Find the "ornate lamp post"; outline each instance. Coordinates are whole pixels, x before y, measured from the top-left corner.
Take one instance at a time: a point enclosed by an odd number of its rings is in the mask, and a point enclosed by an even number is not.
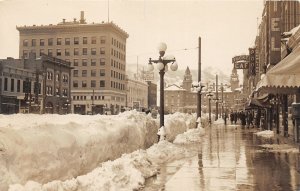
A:
[[[201,98],[201,93],[204,86],[205,88],[204,82],[203,84],[200,80],[198,83],[193,83],[192,86],[192,90],[197,92],[197,97],[200,96]],[[197,112],[196,127],[198,127],[198,123],[201,121],[197,119],[200,117],[201,119],[201,99],[197,98]]]
[[[69,107],[71,104],[69,99],[67,99],[64,105],[65,105],[66,109],[66,114],[70,113],[69,112]]]
[[[149,57],[148,71],[153,71],[154,69],[153,63],[156,63],[157,65],[157,69],[159,70],[160,78],[160,127],[163,127],[164,125],[164,75],[165,73],[168,69],[168,63],[172,63],[170,67],[170,68],[172,71],[176,71],[178,67],[174,56],[164,56],[167,48],[167,45],[164,43],[160,43],[158,47],[159,55],[160,55],[158,59],[157,60],[153,60],[150,58]]]
[[[211,99],[213,96],[212,92],[210,90],[206,96],[208,97],[209,103],[209,122],[211,125]]]

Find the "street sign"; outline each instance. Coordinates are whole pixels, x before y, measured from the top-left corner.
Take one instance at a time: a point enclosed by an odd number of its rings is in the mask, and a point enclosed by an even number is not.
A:
[[[249,63],[247,62],[238,62],[234,63],[234,68],[237,69],[248,69],[249,67]]]
[[[154,72],[144,72],[143,75],[144,80],[147,81],[153,81],[154,79]]]

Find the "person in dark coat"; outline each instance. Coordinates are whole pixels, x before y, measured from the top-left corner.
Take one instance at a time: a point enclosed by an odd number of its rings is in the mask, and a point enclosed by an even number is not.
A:
[[[234,115],[232,111],[230,114],[230,119],[232,125],[234,120]]]

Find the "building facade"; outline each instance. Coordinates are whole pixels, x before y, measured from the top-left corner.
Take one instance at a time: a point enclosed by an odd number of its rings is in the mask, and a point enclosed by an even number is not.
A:
[[[210,106],[212,112],[216,114],[216,103],[219,107],[219,114],[221,114],[223,107],[223,112],[233,110],[237,110],[237,104],[241,104],[238,99],[241,93],[238,89],[239,83],[237,74],[235,69],[235,73],[231,77],[231,82],[233,82],[233,88],[226,84],[219,85],[217,90],[215,83],[211,84],[207,84],[203,89],[201,93],[201,104],[202,112],[207,113],[209,112],[209,108]],[[184,85],[181,87],[175,84],[168,86],[165,90],[165,112],[168,113],[180,112],[187,113],[195,113],[197,108],[197,92],[192,91],[192,76],[189,68],[187,66],[182,84]],[[212,95],[212,97],[208,97],[209,91]],[[209,99],[211,99],[211,104],[209,105]],[[216,97],[217,93],[218,89],[218,97]]]
[[[126,41],[128,34],[118,26],[112,22],[108,23],[97,23],[87,24],[84,18],[84,14],[82,11],[80,21],[75,20],[68,23],[65,19],[56,25],[28,26],[22,26],[16,27],[20,34],[19,56],[26,58],[30,51],[38,57],[43,54],[56,57],[71,63],[72,69],[71,93],[72,103],[71,108],[72,112],[81,114],[98,113],[104,113],[104,108],[109,108],[112,114],[118,113],[125,105],[126,93],[125,86],[126,56]]]
[[[130,79],[130,77],[127,81],[127,90],[126,103],[127,103],[126,107],[128,107],[131,109],[135,109],[138,111],[142,111],[148,109],[148,83],[141,80],[135,79]]]
[[[0,101],[1,105],[0,109],[0,113],[10,114],[13,113],[54,113],[63,114],[69,112],[69,105],[71,101],[70,96],[70,78],[71,70],[70,63],[60,59],[43,55],[37,59],[30,55],[28,59],[17,59],[9,58],[0,60]]]

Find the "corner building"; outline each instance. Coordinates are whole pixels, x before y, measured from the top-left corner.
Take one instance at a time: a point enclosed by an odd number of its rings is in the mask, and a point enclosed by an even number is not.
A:
[[[72,113],[87,114],[102,114],[109,109],[113,115],[120,112],[121,108],[125,107],[126,91],[125,85],[126,57],[126,40],[129,36],[127,33],[114,23],[98,23],[86,24],[83,11],[79,22],[75,19],[69,23],[64,20],[56,25],[26,26],[22,26],[16,27],[20,34],[19,57],[27,58],[30,52],[34,54],[38,57],[44,54],[68,61],[73,68],[71,75],[71,93],[72,103],[71,107]]]

